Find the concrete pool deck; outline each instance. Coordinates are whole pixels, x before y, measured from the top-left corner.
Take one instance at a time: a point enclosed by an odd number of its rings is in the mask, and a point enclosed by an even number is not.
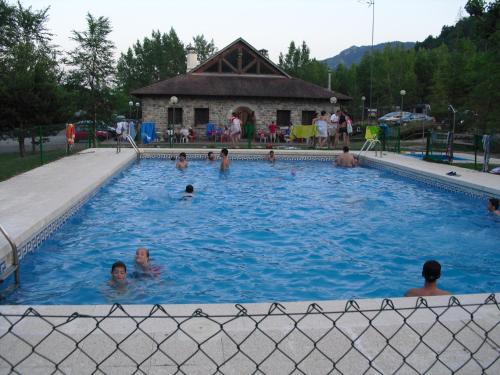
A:
[[[64,219],[63,215],[82,202],[113,176],[136,159],[136,153],[130,148],[124,148],[120,154],[112,148],[99,148],[84,151],[37,168],[0,183],[0,222],[15,242],[22,257],[41,243],[49,233],[42,232],[49,226],[59,226]],[[376,156],[371,152],[361,157],[362,164],[387,167],[397,173],[402,172],[416,175],[435,182],[464,187],[486,196],[500,197],[500,176],[443,164],[431,163],[399,154],[385,153],[382,158]],[[286,158],[293,157],[306,159],[309,157],[332,158],[341,151],[321,150],[275,150],[278,162],[280,157]],[[141,149],[144,157],[163,155],[177,155],[182,152],[203,157],[209,151],[214,151],[218,155],[220,149],[173,149]],[[4,237],[0,235],[0,273],[13,263],[10,246]],[[229,155],[243,158],[265,156],[270,151],[266,149],[229,149]],[[458,176],[447,176],[448,171],[456,171]]]

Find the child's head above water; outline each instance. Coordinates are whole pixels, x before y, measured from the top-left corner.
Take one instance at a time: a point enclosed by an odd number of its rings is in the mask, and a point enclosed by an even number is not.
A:
[[[111,271],[112,279],[113,281],[118,282],[124,282],[126,279],[127,270],[126,272],[126,266],[123,262],[119,261],[113,263]]]
[[[135,262],[140,265],[143,266],[147,266],[149,263],[149,250],[145,248],[141,247],[136,250],[135,258]]]
[[[187,193],[192,194],[194,191],[194,187],[190,184],[186,186],[185,191]]]

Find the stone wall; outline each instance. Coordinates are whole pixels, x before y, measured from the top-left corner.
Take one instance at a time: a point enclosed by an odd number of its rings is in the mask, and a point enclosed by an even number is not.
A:
[[[273,121],[277,121],[277,110],[287,110],[291,111],[291,122],[299,125],[302,121],[302,111],[318,111],[325,110],[329,113],[333,108],[328,100],[294,100],[262,98],[251,98],[238,100],[233,98],[204,98],[180,97],[176,108],[182,108],[183,112],[183,121],[182,125],[195,128],[195,131],[199,134],[204,134],[204,126],[194,126],[194,118],[195,108],[209,108],[209,120],[219,126],[227,125],[230,114],[239,107],[245,107],[255,112],[257,128],[264,128]],[[157,131],[163,135],[167,127],[167,112],[169,105],[169,97],[157,98],[143,98],[142,106],[143,121],[156,123]]]

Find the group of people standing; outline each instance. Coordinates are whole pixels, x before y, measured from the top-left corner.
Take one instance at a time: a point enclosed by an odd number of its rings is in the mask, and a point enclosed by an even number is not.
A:
[[[339,141],[340,135],[342,135],[342,141],[344,146],[349,146],[350,141],[349,137],[353,133],[352,120],[346,112],[339,109],[330,116],[326,111],[321,111],[321,114],[315,113],[312,124],[317,126],[317,136],[319,140],[319,147],[325,147],[327,142],[333,143],[333,148],[335,148]]]

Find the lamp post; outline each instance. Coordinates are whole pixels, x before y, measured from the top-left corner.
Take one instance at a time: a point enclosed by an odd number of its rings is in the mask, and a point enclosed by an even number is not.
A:
[[[330,102],[332,105],[332,116],[335,112],[335,105],[337,102],[337,98],[334,96],[330,98]],[[329,134],[327,134],[328,136],[328,146],[329,150],[331,146],[331,137],[333,137]]]
[[[456,113],[456,109],[450,104],[448,107],[449,110],[453,112],[453,125],[451,134],[448,139],[448,155],[449,163],[452,164],[453,160],[453,151],[454,135],[455,131]]]
[[[364,126],[364,113],[365,103],[366,97],[364,96],[361,97],[362,103],[362,123]]]
[[[173,129],[175,121],[175,107],[178,102],[178,98],[176,96],[172,96],[169,101],[169,102],[172,107],[172,114],[173,112],[172,118],[172,122],[173,123],[169,124],[169,131],[168,129],[169,137],[169,144],[172,149],[173,145]],[[168,112],[167,114],[167,120],[168,118]]]
[[[136,111],[136,119],[138,122],[139,117],[138,119],[138,113],[140,105],[140,103],[138,102],[135,103]]]
[[[406,93],[406,92],[403,88],[401,91],[400,89],[401,101],[401,106],[400,125],[398,128],[398,133],[397,148],[397,152],[400,153],[400,135],[401,127],[403,124],[403,99]]]
[[[129,119],[131,118],[131,114],[132,108],[134,104],[133,101],[129,101],[128,103],[129,107]]]

